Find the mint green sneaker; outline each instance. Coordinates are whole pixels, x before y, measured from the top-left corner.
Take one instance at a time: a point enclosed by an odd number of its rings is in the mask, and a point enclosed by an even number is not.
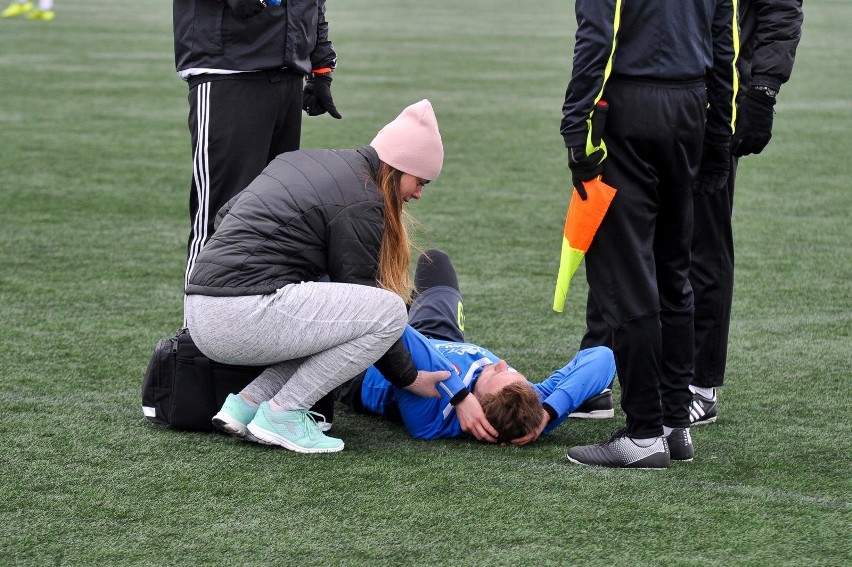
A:
[[[253,441],[257,441],[248,432],[247,426],[252,420],[259,408],[252,408],[244,398],[238,394],[229,394],[220,410],[212,419],[213,425],[218,429],[228,434],[241,438]]]
[[[247,431],[261,442],[277,445],[299,453],[331,453],[343,450],[344,444],[342,440],[324,435],[317,425],[314,412],[307,410],[295,410],[276,412],[271,409],[267,402],[262,402],[252,421],[248,424]]]

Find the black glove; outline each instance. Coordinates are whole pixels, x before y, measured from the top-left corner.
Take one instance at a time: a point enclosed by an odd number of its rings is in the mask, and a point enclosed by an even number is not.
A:
[[[582,182],[592,180],[601,174],[602,170],[602,165],[605,155],[603,150],[599,149],[595,151],[590,155],[586,155],[585,147],[581,146],[576,146],[568,148],[568,162],[572,175],[572,183],[577,192],[582,200],[587,200],[587,195]]]
[[[728,146],[723,146],[704,144],[699,171],[693,187],[694,194],[699,195],[710,195],[717,192],[727,184],[731,166],[731,158],[730,151]]]
[[[309,116],[316,116],[321,115],[327,112],[336,119],[340,119],[341,117],[334,104],[330,89],[332,78],[330,73],[316,74],[307,79],[303,93],[303,108]]]
[[[774,114],[775,97],[770,95],[764,90],[752,88],[747,92],[743,101],[738,107],[737,111],[739,116],[736,123],[736,130],[732,138],[731,151],[733,155],[738,157],[751,154],[760,154],[770,140]]]
[[[267,0],[226,0],[228,6],[240,19],[247,19],[256,16],[267,7]]]

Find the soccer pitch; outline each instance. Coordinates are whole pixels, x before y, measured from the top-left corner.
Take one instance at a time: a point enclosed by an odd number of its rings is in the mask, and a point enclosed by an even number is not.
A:
[[[606,470],[571,465],[564,456],[569,446],[599,441],[624,423],[620,409],[613,420],[571,422],[529,447],[503,448],[470,441],[414,442],[400,426],[337,409],[333,432],[347,443],[340,454],[310,456],[238,442],[222,435],[174,432],[148,424],[140,412],[140,383],[153,345],[180,326],[190,164],[186,87],[174,74],[170,2],[58,1],[55,21],[0,20],[0,467],[0,565],[852,565],[852,420],[852,191],[852,74],[849,0],[808,0],[804,32],[792,78],[780,93],[772,141],[763,154],[740,161],[735,219],[737,274],[728,371],[718,423],[693,430],[697,458],[663,472]],[[438,116],[447,154],[443,174],[409,210],[420,221],[419,243],[449,251],[460,274],[469,339],[504,357],[533,380],[542,379],[574,355],[583,331],[586,287],[582,266],[574,280],[563,315],[550,311],[570,181],[559,128],[575,28],[572,2],[488,0],[328,0],[329,31],[340,58],[333,91],[343,119],[304,118],[302,147],[358,148],[409,103],[429,97]]]

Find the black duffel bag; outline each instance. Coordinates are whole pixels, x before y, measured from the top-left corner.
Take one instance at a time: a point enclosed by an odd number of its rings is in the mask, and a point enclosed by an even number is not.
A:
[[[264,370],[265,366],[230,365],[213,361],[204,355],[194,343],[188,329],[182,328],[172,337],[158,341],[146,371],[142,386],[142,405],[143,415],[154,423],[184,430],[213,431],[212,418],[220,409],[229,394],[240,392]],[[331,423],[334,411],[334,394],[329,394],[314,405],[311,410],[322,414],[327,422]]]
[[[209,431],[214,429],[211,419],[219,410],[229,394],[239,392],[262,372],[265,367],[229,365],[213,361],[204,355],[194,343],[188,329],[179,329],[174,337],[158,341],[146,371],[142,386],[142,408],[144,416],[154,423],[179,429]]]

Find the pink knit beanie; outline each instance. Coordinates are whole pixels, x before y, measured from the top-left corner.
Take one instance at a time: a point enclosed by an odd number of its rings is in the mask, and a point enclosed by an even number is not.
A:
[[[430,102],[426,99],[406,107],[398,117],[381,129],[370,144],[376,151],[381,160],[394,168],[427,181],[435,180],[441,172],[443,160],[443,147],[436,117]]]

